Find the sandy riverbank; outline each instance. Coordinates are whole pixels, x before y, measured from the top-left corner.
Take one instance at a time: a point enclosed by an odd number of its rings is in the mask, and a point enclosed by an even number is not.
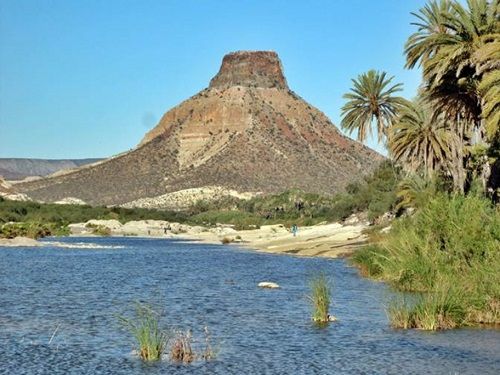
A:
[[[295,237],[284,225],[270,225],[262,226],[258,229],[237,231],[230,226],[222,225],[212,228],[201,227],[153,220],[136,221],[122,224],[114,220],[94,220],[87,223],[74,224],[70,226],[73,235],[89,235],[92,231],[88,224],[108,228],[111,235],[120,236],[134,236],[181,239],[188,241],[199,241],[205,243],[220,244],[224,241],[235,245],[270,253],[287,254],[302,256],[318,256],[335,258],[352,252],[366,241],[366,237],[362,232],[368,225],[364,223],[356,223],[343,225],[338,223],[323,224],[307,227],[301,227]]]

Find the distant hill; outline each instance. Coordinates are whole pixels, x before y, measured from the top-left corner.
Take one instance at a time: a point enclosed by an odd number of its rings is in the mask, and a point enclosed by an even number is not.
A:
[[[118,205],[186,189],[218,186],[241,192],[280,192],[293,188],[319,193],[335,193],[343,190],[346,185],[373,171],[384,158],[380,154],[345,136],[334,126],[325,114],[315,108],[289,89],[277,53],[269,51],[241,51],[225,55],[220,70],[207,88],[167,112],[156,127],[148,132],[137,148],[99,163],[62,175],[16,184],[16,189],[37,200],[57,201],[67,197],[78,198],[90,204]]]
[[[87,159],[60,159],[56,160],[50,159],[39,159],[17,158],[0,158],[0,176],[7,180],[21,180],[29,176],[46,176],[64,169],[72,169],[102,160],[102,159],[91,158]]]

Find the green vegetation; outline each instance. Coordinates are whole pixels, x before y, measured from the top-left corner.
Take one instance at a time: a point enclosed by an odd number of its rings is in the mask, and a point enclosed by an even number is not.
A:
[[[92,234],[102,236],[109,236],[111,235],[111,231],[110,228],[100,225],[90,224],[90,223],[86,225],[87,228],[91,228],[92,230]]]
[[[330,286],[330,282],[326,276],[322,273],[314,276],[310,281],[310,294],[308,297],[312,305],[312,320],[316,323],[322,324],[326,323],[330,321],[329,309],[331,298]]]
[[[445,284],[440,284],[440,288],[430,293],[424,294],[419,296],[416,301],[411,302],[406,299],[394,300],[388,310],[390,322],[392,327],[405,329],[416,328],[426,330],[435,330],[455,328],[469,323],[467,319],[467,313],[464,300],[467,297],[463,295],[464,292],[454,288],[447,289],[449,286]]]
[[[86,205],[70,205],[48,204],[32,202],[23,202],[0,199],[0,223],[15,222],[36,222],[64,224],[83,222],[93,219],[115,219],[123,223],[133,220],[141,220],[150,219],[183,222],[186,220],[186,213],[178,212],[136,208],[134,209],[129,209],[118,207],[94,207]]]
[[[390,232],[385,235],[371,233],[371,239],[377,242],[354,254],[353,262],[359,266],[362,274],[387,281],[398,290],[418,293],[392,303],[389,309],[391,325],[402,328],[445,329],[467,325],[500,323],[500,211],[494,202],[500,201],[500,125],[500,71],[496,63],[500,58],[499,1],[469,0],[464,4],[455,0],[434,0],[415,13],[417,31],[408,38],[405,51],[408,68],[421,67],[423,81],[417,98],[409,102],[394,96],[400,86],[385,89],[393,79],[385,80],[385,73],[368,72],[354,81],[352,92],[344,96],[348,100],[344,108],[342,126],[349,131],[357,131],[361,140],[373,126],[387,143],[390,156],[403,170],[404,177],[398,184],[396,212],[407,214],[393,222]]]
[[[0,226],[0,238],[5,238],[9,239],[14,238],[19,236],[32,238],[36,239],[48,236],[55,235],[65,235],[69,234],[69,229],[65,226],[60,226],[56,224],[52,223],[43,224],[39,222],[28,222],[26,223],[22,222],[20,223],[7,223]]]
[[[388,309],[392,324],[397,327],[408,328],[441,329],[478,324],[500,324],[500,209],[493,206],[489,200],[473,194],[467,196],[439,193],[413,215],[395,221],[389,233],[383,237],[381,241],[356,252],[352,259],[361,269],[363,274],[371,277],[388,281],[395,289],[407,292],[422,292],[421,297],[411,300],[399,301]]]
[[[22,223],[49,223],[44,225],[53,229],[40,236],[49,235],[67,234],[67,225],[71,223],[84,222],[93,219],[115,219],[123,223],[132,220],[141,220],[150,219],[210,226],[220,223],[232,224],[237,229],[254,229],[262,225],[277,224],[306,226],[326,221],[330,222],[342,220],[354,213],[368,211],[368,219],[373,220],[384,213],[394,209],[397,203],[396,189],[401,177],[400,169],[385,161],[373,174],[347,186],[346,192],[331,196],[309,193],[298,190],[291,190],[278,194],[262,195],[246,201],[228,197],[217,201],[199,201],[187,211],[178,212],[147,209],[128,209],[117,207],[97,207],[74,205],[62,205],[0,200],[0,224],[13,222]],[[96,227],[93,233],[103,235],[110,235],[105,229]]]
[[[203,349],[199,351],[193,350],[193,337],[190,330],[184,331],[172,328],[168,326],[162,328],[161,323],[161,314],[150,306],[146,304],[136,303],[135,313],[133,317],[118,316],[120,323],[134,338],[136,345],[136,350],[140,358],[144,361],[154,361],[161,360],[164,353],[168,353],[171,361],[185,363],[190,363],[198,358],[208,361],[216,358],[217,354],[212,345],[211,336],[207,326],[204,328],[205,340],[205,345]]]
[[[160,360],[162,355],[171,336],[171,332],[169,330],[161,329],[159,314],[150,307],[142,304],[137,304],[134,318],[129,319],[124,317],[120,317],[120,320],[124,326],[128,329],[136,341],[138,356],[145,361],[153,361]]]
[[[35,238],[56,235],[69,235],[67,225],[71,223],[84,222],[93,219],[116,219],[123,223],[133,220],[143,220],[147,219],[164,220],[175,222],[186,222],[187,214],[180,212],[176,212],[145,209],[128,209],[117,207],[95,207],[89,206],[48,204],[32,202],[11,201],[0,198],[0,237],[11,238],[18,236],[24,236]],[[93,233],[101,235],[109,235],[107,229],[95,227]]]
[[[395,167],[389,162],[384,162],[371,174],[360,181],[349,184],[345,192],[330,196],[304,192],[299,190],[289,190],[280,194],[259,196],[246,201],[226,198],[221,201],[211,202],[198,202],[190,211],[189,222],[205,225],[213,225],[217,223],[232,223],[236,229],[251,229],[262,225],[275,224],[283,224],[289,226],[296,224],[301,226],[312,225],[325,221],[332,222],[343,220],[352,214],[367,211],[369,220],[374,220],[381,215],[395,208],[397,204],[396,190],[401,178],[400,169]]]

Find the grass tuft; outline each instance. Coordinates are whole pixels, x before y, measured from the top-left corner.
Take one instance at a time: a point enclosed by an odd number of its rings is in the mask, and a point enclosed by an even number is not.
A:
[[[442,287],[439,291],[423,294],[413,304],[405,300],[396,303],[389,307],[389,316],[392,327],[405,329],[412,328],[416,328],[424,330],[441,330],[454,328],[465,325],[466,321],[466,312],[463,302],[463,292],[454,288]]]
[[[119,318],[122,323],[130,332],[136,341],[137,349],[140,358],[145,361],[153,361],[160,360],[163,352],[164,352],[171,335],[168,330],[161,329],[160,324],[160,315],[149,306],[137,303],[135,317],[130,319],[120,316]]]
[[[310,292],[309,299],[312,305],[312,320],[317,323],[326,323],[330,321],[329,311],[329,307],[331,300],[330,283],[327,277],[322,273],[314,276],[310,281]]]

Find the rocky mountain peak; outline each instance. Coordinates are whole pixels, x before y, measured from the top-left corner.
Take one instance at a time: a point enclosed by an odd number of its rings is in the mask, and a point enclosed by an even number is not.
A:
[[[298,188],[308,192],[331,193],[342,191],[347,184],[371,172],[383,158],[375,152],[341,134],[326,115],[289,90],[279,58],[275,52],[264,51],[230,53],[224,57],[219,73],[212,79],[210,86],[166,112],[156,126],[148,132],[137,148],[114,157],[61,175],[55,175],[35,181],[16,183],[16,189],[34,199],[56,202],[68,197],[74,197],[91,204],[101,205],[146,204],[163,202],[166,195],[192,188],[203,191],[208,187],[219,187],[239,192],[268,193]]]
[[[224,56],[221,67],[217,75],[210,82],[210,88],[227,88],[233,86],[241,86],[250,87],[269,88],[288,89],[288,87],[283,71],[281,62],[276,52],[272,51],[236,51],[228,54]]]

